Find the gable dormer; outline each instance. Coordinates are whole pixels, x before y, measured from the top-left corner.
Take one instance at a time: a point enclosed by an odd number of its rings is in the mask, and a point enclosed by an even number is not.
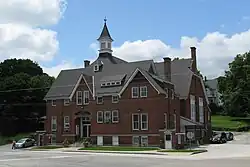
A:
[[[101,70],[103,66],[103,62],[100,60],[96,61],[96,62],[93,67],[93,71],[96,72],[102,71]]]

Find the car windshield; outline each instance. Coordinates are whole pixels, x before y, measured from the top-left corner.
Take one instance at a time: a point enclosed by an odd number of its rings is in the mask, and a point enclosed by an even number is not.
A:
[[[16,143],[22,143],[26,141],[26,139],[21,139]]]

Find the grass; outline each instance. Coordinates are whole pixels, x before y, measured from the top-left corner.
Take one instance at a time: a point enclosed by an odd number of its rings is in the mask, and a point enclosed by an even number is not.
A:
[[[56,149],[63,148],[63,146],[49,145],[47,146],[41,146],[33,147],[32,150],[36,150],[45,149],[45,150],[50,149]]]
[[[248,126],[248,124],[243,120],[247,118],[232,117],[228,116],[213,115],[215,116],[212,116],[211,120],[212,124],[212,127],[227,128],[234,129],[245,126]]]
[[[125,147],[119,146],[121,147],[109,146],[111,147],[106,146],[108,147],[91,147],[81,148],[78,150],[84,150],[99,151],[148,151],[159,150],[159,148],[147,147]]]
[[[158,150],[158,152],[166,152],[179,153],[187,153],[200,152],[204,152],[208,150],[193,150],[191,149],[192,150],[188,149],[172,150],[168,150],[162,149],[164,150]]]
[[[23,134],[18,134],[14,136],[0,136],[0,145],[3,145],[12,143],[13,140],[17,141],[23,138],[30,137],[28,136],[32,133],[25,133]]]

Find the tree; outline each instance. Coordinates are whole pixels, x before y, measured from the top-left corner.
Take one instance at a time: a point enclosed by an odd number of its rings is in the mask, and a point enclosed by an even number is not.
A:
[[[53,82],[55,78],[51,77],[47,74],[43,72],[42,68],[36,63],[28,59],[8,59],[1,63],[0,64],[0,122],[0,130],[3,134],[7,134],[6,130],[13,129],[9,133],[17,131],[21,132],[32,131],[36,130],[36,122],[38,118],[44,116],[46,109],[46,105],[43,99]],[[3,128],[3,125],[8,125],[9,128]]]
[[[222,95],[222,100],[224,109],[227,113],[228,115],[233,116],[247,116],[250,112],[250,52],[245,53],[237,55],[231,63],[229,63],[229,70],[225,72],[225,76],[219,77],[218,80],[219,91]]]

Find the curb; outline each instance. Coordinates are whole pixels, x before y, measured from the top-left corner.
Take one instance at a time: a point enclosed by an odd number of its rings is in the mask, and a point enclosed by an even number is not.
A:
[[[201,151],[196,151],[190,154],[191,155],[193,155],[202,153],[209,152],[206,150],[199,150]]]
[[[82,150],[70,151],[64,150],[61,152],[75,152],[90,153],[106,153],[121,154],[135,154],[139,155],[137,154],[150,155],[169,155],[165,153],[159,153],[151,152],[153,153],[145,152],[123,152],[109,151],[80,151]]]

